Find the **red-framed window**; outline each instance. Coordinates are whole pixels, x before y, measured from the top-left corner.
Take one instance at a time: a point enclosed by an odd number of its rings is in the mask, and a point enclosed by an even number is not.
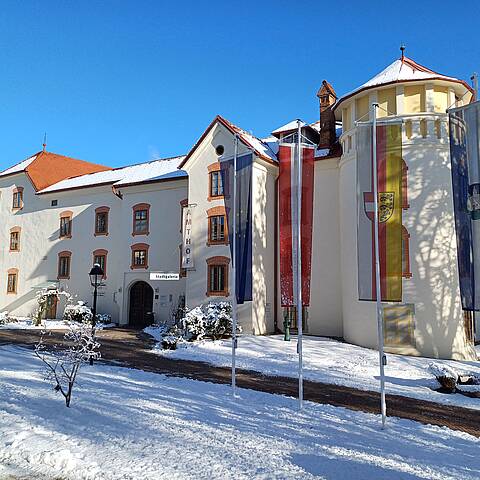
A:
[[[228,285],[229,268],[230,258],[223,256],[215,256],[206,260],[207,264],[207,296],[229,296]]]
[[[57,279],[69,279],[71,272],[71,259],[72,253],[69,251],[63,251],[58,254],[58,272]]]
[[[109,212],[110,208],[106,206],[102,206],[95,209],[95,225],[94,234],[95,236],[108,235],[109,217]]]
[[[69,211],[65,211],[60,214],[60,217],[59,238],[71,238],[72,236],[72,224],[73,212]]]
[[[98,249],[93,252],[93,264],[99,264],[101,268],[104,273],[103,278],[106,279],[107,277],[107,259],[108,251],[104,249]]]
[[[138,243],[131,246],[131,269],[148,269],[148,261],[149,245],[144,243]]]
[[[150,207],[150,205],[146,203],[141,203],[133,206],[133,226],[132,235],[148,235],[149,233]]]

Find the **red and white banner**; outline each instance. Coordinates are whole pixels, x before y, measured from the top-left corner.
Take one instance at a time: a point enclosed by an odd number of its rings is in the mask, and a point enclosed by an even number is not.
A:
[[[294,306],[293,282],[293,253],[292,246],[293,228],[296,228],[291,219],[295,217],[295,213],[296,197],[294,171],[293,164],[296,160],[298,144],[281,144],[279,148],[279,223],[280,245],[280,268],[281,302],[283,307]],[[314,147],[301,146],[302,174],[301,236],[302,301],[304,306],[308,306],[310,302],[310,288],[313,220],[314,172]]]

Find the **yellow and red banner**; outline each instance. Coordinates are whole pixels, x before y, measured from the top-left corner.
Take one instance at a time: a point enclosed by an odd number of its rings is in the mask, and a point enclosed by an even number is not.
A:
[[[377,125],[376,134],[378,211],[379,229],[378,239],[379,245],[380,275],[381,301],[402,302],[402,136],[401,123],[395,122]],[[357,187],[358,194],[357,203],[358,220],[357,237],[358,259],[358,291],[360,300],[375,301],[377,297],[376,286],[375,249],[373,150],[372,149],[373,129],[372,124],[360,124],[357,128],[356,138],[357,146]]]

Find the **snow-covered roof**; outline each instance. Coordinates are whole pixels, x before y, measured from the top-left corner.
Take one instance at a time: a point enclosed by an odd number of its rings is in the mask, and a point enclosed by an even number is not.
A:
[[[337,108],[340,103],[351,96],[359,92],[383,85],[401,82],[419,81],[431,79],[442,80],[459,83],[463,84],[469,91],[472,88],[464,81],[456,78],[440,74],[430,69],[419,64],[407,57],[403,57],[394,61],[382,71],[366,82],[354,90],[343,96],[339,99],[334,108]]]
[[[186,172],[177,168],[185,156],[183,156],[155,160],[148,162],[109,170],[65,179],[40,191],[41,194],[66,190],[90,187],[98,185],[111,184],[116,187],[154,181],[185,177],[188,176]]]
[[[240,140],[248,146],[252,147],[257,153],[261,156],[270,160],[277,161],[276,155],[272,149],[265,143],[260,139],[256,137],[252,134],[248,132],[233,124],[227,120],[221,117],[224,123],[225,123],[234,131],[238,134]]]
[[[19,173],[23,172],[36,158],[37,154],[34,155],[3,171],[1,173],[0,171],[0,176],[4,176],[12,174]]]
[[[240,141],[246,146],[252,149],[258,157],[262,158],[270,162],[277,162],[276,153],[269,145],[253,135],[253,134],[246,131],[235,125],[220,115],[217,115],[210,124],[199,139],[191,149],[179,166],[180,169],[185,165],[214,126],[218,123],[222,124],[225,127],[232,133],[237,134]]]
[[[272,132],[272,135],[277,135],[284,132],[288,132],[294,130],[298,128],[298,123],[297,123],[299,119],[295,119],[282,126],[278,128]],[[302,127],[306,125],[305,121],[300,120],[300,123]]]
[[[261,140],[263,143],[267,145],[272,152],[276,155],[277,155],[279,148],[279,139],[273,136],[268,136],[270,137],[262,138]]]

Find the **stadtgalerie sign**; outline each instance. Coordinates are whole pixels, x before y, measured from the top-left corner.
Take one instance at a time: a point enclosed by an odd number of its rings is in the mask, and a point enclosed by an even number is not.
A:
[[[192,240],[192,206],[187,206],[183,208],[183,234],[182,257],[182,269],[194,269],[194,262]]]
[[[151,272],[150,275],[150,280],[158,280],[162,281],[175,280],[179,280],[180,276],[179,277],[179,273],[165,272]]]

